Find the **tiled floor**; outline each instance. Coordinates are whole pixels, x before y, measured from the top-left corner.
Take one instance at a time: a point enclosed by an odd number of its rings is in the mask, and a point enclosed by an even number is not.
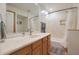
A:
[[[51,50],[50,55],[67,55],[67,48],[64,48],[60,43],[56,42],[51,42],[52,48],[52,52]]]

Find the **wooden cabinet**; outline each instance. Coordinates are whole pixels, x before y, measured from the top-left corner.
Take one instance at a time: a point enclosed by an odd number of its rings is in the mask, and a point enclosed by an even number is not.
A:
[[[50,39],[50,35],[48,36],[47,36],[38,40],[39,41],[34,42],[31,44],[22,48],[21,48],[18,50],[10,54],[11,55],[48,55],[51,49]]]
[[[51,50],[51,45],[50,36],[51,35],[47,36],[47,40],[48,48],[48,54],[49,54]]]
[[[48,53],[47,48],[48,48],[47,43],[47,37],[46,37],[44,38],[43,39],[43,55],[47,55],[48,54],[47,51]]]
[[[42,55],[42,47],[39,46],[39,47],[34,50],[33,49],[33,54],[31,55]]]
[[[32,44],[32,52],[33,50],[32,54],[35,55],[42,55],[42,40],[40,40]]]
[[[26,46],[28,47],[25,47],[14,52],[10,54],[12,55],[31,55],[31,46]]]

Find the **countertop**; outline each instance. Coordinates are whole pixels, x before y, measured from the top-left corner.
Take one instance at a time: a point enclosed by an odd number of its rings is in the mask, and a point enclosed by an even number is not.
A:
[[[32,35],[34,36],[30,38],[28,35],[20,36],[19,36],[12,38],[5,39],[5,42],[1,43],[0,44],[0,55],[5,55],[9,54],[13,51],[15,51],[23,47],[24,46],[26,46],[33,43],[34,42],[41,39],[46,36],[51,35],[48,33],[39,33],[34,35]]]

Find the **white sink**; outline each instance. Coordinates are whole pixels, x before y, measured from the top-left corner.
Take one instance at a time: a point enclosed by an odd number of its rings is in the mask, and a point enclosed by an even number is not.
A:
[[[28,37],[32,38],[35,38],[41,36],[39,35],[32,35]]]

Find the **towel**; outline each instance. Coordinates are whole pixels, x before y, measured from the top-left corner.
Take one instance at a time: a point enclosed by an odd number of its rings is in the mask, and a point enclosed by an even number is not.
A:
[[[3,21],[1,21],[1,39],[6,38],[5,30],[4,29],[5,25]]]

